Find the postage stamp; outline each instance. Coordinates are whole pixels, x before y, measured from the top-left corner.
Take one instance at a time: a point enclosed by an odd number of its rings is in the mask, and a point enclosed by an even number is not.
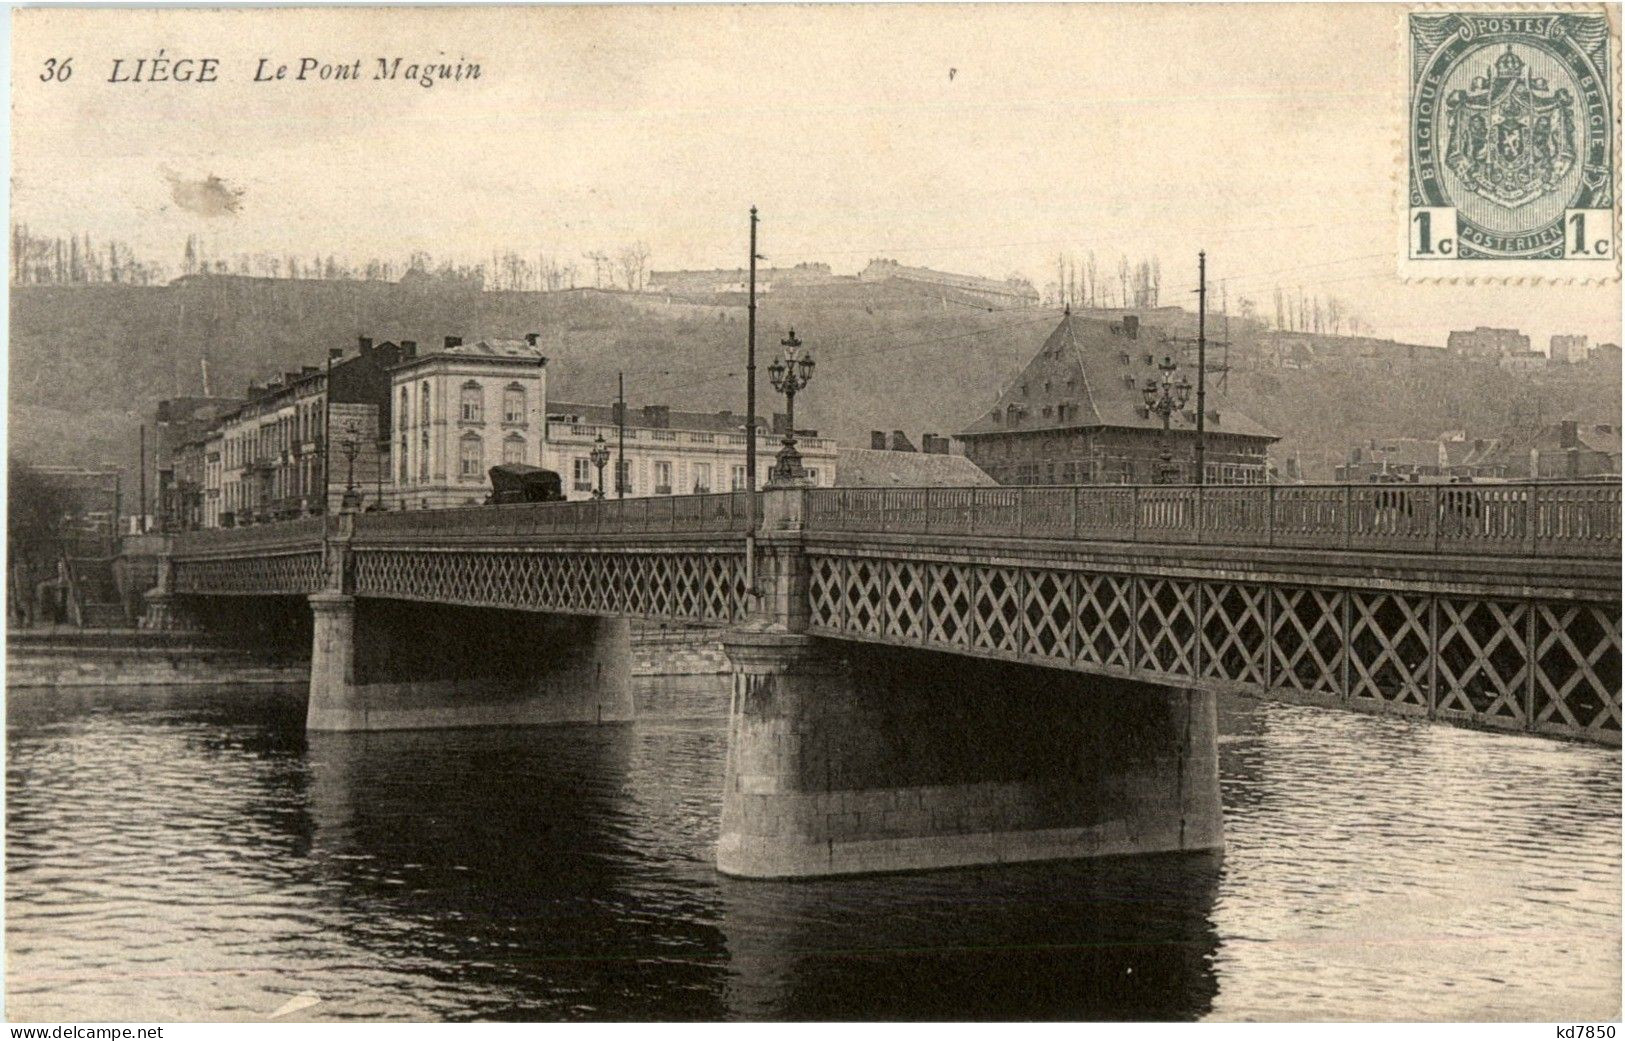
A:
[[[1408,197],[1404,274],[1423,277],[1459,276],[1585,278],[1618,277],[1614,39],[1607,14],[1579,11],[1470,10],[1452,13],[1432,9],[1409,12]]]

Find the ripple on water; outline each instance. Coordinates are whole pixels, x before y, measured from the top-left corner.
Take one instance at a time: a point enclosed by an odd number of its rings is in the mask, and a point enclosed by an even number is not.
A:
[[[297,699],[283,693],[190,691],[86,692],[71,698],[17,691],[7,701],[7,1008],[13,1019],[259,1019],[306,992],[320,999],[296,1015],[314,1019],[1133,1018],[1168,1019],[1605,1019],[1619,1015],[1619,753],[1609,750],[1293,706],[1222,701],[1220,755],[1227,835],[1225,856],[1150,857],[786,884],[723,880],[711,868],[725,744],[725,720],[652,720],[629,726],[305,737]]]

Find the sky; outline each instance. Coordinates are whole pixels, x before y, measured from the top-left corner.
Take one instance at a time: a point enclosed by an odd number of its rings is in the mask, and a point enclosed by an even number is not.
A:
[[[471,263],[499,248],[567,257],[644,241],[654,269],[743,265],[749,206],[762,210],[761,250],[773,265],[821,260],[848,274],[880,256],[956,271],[1050,281],[1059,253],[1161,258],[1165,303],[1192,299],[1198,249],[1207,250],[1212,284],[1271,313],[1274,286],[1337,298],[1382,336],[1441,344],[1451,327],[1521,327],[1541,350],[1554,332],[1619,342],[1620,288],[1612,285],[1415,284],[1401,281],[1405,109],[1404,8],[1386,5],[1120,6],[663,7],[176,10],[22,9],[13,16],[13,216],[43,234],[79,231],[126,242],[178,273],[186,235],[201,234],[216,255],[237,251],[403,258],[415,249]],[[115,58],[123,72],[158,54],[218,60],[216,83],[109,83]],[[381,57],[412,62],[479,63],[480,78],[435,84],[373,79]],[[295,79],[302,59],[361,68],[360,80]],[[234,206],[207,206],[175,187],[216,177]],[[70,57],[71,78],[41,82],[47,60]],[[288,79],[254,82],[264,69],[289,65]]]

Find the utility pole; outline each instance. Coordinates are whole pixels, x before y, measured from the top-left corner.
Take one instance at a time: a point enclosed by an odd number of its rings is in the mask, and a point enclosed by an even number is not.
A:
[[[146,425],[141,424],[139,434],[139,511],[137,527],[138,532],[145,533],[147,529],[146,466]]]
[[[1200,251],[1199,259],[1198,359],[1196,437],[1195,460],[1196,464],[1195,485],[1205,484],[1205,347],[1206,282],[1205,273],[1205,251]]]
[[[755,534],[757,525],[755,495],[757,484],[756,402],[756,269],[758,257],[757,241],[758,209],[753,205],[750,210],[749,231],[749,295],[748,300],[747,347],[746,513],[745,582],[747,596],[754,596],[756,589],[755,562]]]
[[[617,442],[617,499],[624,499],[626,490],[624,450],[625,420],[626,409],[624,394],[624,372],[618,372]]]

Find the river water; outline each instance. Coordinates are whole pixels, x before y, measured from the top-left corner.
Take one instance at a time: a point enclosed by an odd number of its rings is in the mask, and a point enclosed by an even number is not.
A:
[[[1173,855],[794,883],[725,880],[711,869],[725,747],[724,719],[665,716],[622,725],[306,736],[299,693],[198,689],[12,691],[7,700],[7,1016],[13,1020],[261,1020],[295,999],[294,1019],[1424,1019],[1596,1020],[1620,1015],[1620,754],[1613,750],[1318,709],[1221,700],[1221,764],[1228,847],[1223,856]],[[720,708],[723,694],[681,703]]]

